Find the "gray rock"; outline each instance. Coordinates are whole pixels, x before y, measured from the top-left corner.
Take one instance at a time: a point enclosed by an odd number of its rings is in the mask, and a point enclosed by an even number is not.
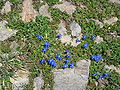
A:
[[[24,0],[23,3],[23,9],[21,14],[22,18],[23,21],[26,22],[30,22],[31,20],[31,19],[35,21],[36,15],[37,17],[38,13],[33,7],[33,0]]]
[[[42,78],[42,74],[39,75],[39,76],[34,79],[34,88],[35,86],[34,90],[41,90],[41,86],[42,88],[44,84],[44,80]]]
[[[2,67],[2,63],[0,63],[0,67]]]
[[[100,26],[100,28],[103,28],[104,24],[98,20],[93,19],[91,20],[95,21],[96,24]]]
[[[76,39],[81,39],[82,38],[82,34],[79,34],[79,36],[77,38],[74,38],[72,39],[71,35],[69,35],[67,34],[67,29],[65,27],[66,27],[66,23],[64,21],[61,20],[61,23],[59,24],[58,30],[57,30],[57,33],[62,34],[62,38],[60,40],[63,44],[67,45],[70,44],[71,46],[77,47],[77,45],[79,45],[81,42],[76,43]],[[78,25],[75,25],[75,27],[77,26],[77,28],[74,29],[74,27],[71,26],[71,28],[73,28],[73,29],[75,30],[74,32],[78,32],[76,30],[78,30],[78,28],[80,29],[81,27],[79,27]],[[74,23],[77,24],[77,23]],[[78,33],[77,34],[78,34]]]
[[[65,29],[66,25],[65,21],[61,20],[60,24],[59,24],[57,32],[63,35],[66,35],[67,34],[67,30],[66,27]]]
[[[81,30],[82,30],[79,24],[75,22],[73,22],[70,24],[70,28],[72,36],[79,36],[81,34]]]
[[[1,21],[0,24],[0,41],[3,41],[7,39],[16,34],[17,30],[13,30],[6,27],[5,26],[7,22],[8,21]]]
[[[18,71],[14,73],[16,74],[12,77],[10,77],[10,81],[13,85],[13,89],[11,90],[23,90],[25,88],[23,86],[28,84],[29,83],[29,79],[28,75],[29,77],[29,72],[26,70],[18,70]]]
[[[63,0],[63,4],[58,4],[53,6],[53,8],[59,8],[63,13],[65,11],[66,12],[70,15],[72,15],[76,9],[76,6],[72,5],[72,3],[70,2],[66,2],[68,1]]]
[[[98,44],[99,43],[103,42],[104,41],[102,37],[98,36],[97,36],[94,42]]]
[[[54,86],[54,90],[85,90],[87,85],[88,81],[89,72],[90,60],[82,60],[78,62],[77,63],[77,67],[76,67],[72,69],[68,69],[70,68],[66,69],[62,70],[64,69],[55,69],[52,71],[54,75],[54,82],[55,82]]]
[[[49,4],[46,4],[42,6],[39,8],[39,14],[44,16],[48,16],[47,17],[51,19],[49,20],[52,20],[51,15],[48,11],[49,6],[47,5]]]
[[[11,4],[8,0],[3,7],[1,11],[1,14],[6,14],[11,11],[11,7],[12,3]]]
[[[107,20],[102,21],[107,24],[111,25],[119,20],[118,19],[117,17],[113,17]]]
[[[120,66],[117,67],[113,65],[107,66],[109,65],[105,65],[105,68],[113,71],[114,69],[119,75],[120,73]]]
[[[11,41],[11,46],[9,47],[13,50],[11,51],[16,51],[16,50],[19,46],[14,40],[12,43]]]
[[[108,0],[113,3],[120,4],[120,0]]]

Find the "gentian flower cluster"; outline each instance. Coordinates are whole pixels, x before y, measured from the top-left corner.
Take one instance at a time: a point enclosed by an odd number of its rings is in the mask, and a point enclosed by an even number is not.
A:
[[[53,67],[54,67],[58,66],[56,62],[52,59],[49,59],[48,62],[49,65]]]
[[[95,77],[95,76],[99,76],[98,80],[99,79],[101,79],[105,77],[108,77],[110,73],[104,73],[103,75],[101,74],[96,73],[92,73],[92,77],[96,78]]]
[[[49,47],[50,45],[50,43],[49,42],[45,42],[44,44],[43,42],[44,47]],[[48,49],[49,48],[44,48],[43,47],[42,52],[46,53]]]
[[[98,56],[100,55],[96,56],[91,56],[91,59],[96,61],[100,61],[102,58],[102,56]]]

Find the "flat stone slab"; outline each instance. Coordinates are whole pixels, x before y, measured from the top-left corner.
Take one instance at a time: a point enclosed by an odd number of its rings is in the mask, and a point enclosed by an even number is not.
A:
[[[0,24],[0,41],[3,41],[7,39],[16,34],[17,30],[13,30],[9,28],[8,28],[4,26],[7,24],[7,21],[1,21]]]
[[[81,30],[82,30],[80,25],[74,21],[74,23],[73,21],[70,25],[71,35],[74,36],[80,36],[81,32]]]
[[[29,72],[26,70],[18,70],[18,71],[14,73],[16,74],[12,77],[10,77],[10,81],[13,85],[13,89],[11,90],[24,90],[24,87],[23,86],[28,84],[29,83],[29,79],[28,75],[29,77]]]
[[[49,20],[52,20],[51,14],[48,12],[49,7],[48,4],[46,4],[42,6],[39,8],[39,14],[45,16],[46,16],[51,19]]]
[[[41,90],[41,88],[42,88],[44,84],[44,81],[41,73],[39,76],[34,79],[34,87],[36,87],[32,90]]]
[[[55,69],[52,71],[54,75],[54,82],[55,82],[54,86],[54,90],[85,90],[88,82],[89,72],[90,60],[82,60],[78,62],[77,63],[77,67],[76,67],[72,69],[68,68],[69,69]]]
[[[108,0],[113,3],[120,4],[120,0]]]
[[[13,4],[8,1],[7,1],[3,7],[1,11],[1,14],[6,14],[11,11],[11,7]]]
[[[65,11],[66,12],[70,15],[72,15],[76,9],[76,6],[72,5],[72,3],[70,2],[66,2],[68,1],[63,0],[63,4],[57,4],[52,7],[55,8],[59,8],[63,13]]]

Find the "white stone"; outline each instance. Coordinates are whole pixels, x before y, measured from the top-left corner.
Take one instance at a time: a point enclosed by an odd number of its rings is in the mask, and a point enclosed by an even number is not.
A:
[[[120,66],[116,67],[113,65],[107,66],[109,65],[105,65],[105,68],[113,71],[114,69],[119,75],[120,73]]]
[[[7,21],[1,21],[0,24],[0,41],[3,41],[11,37],[12,36],[14,36],[16,34],[17,30],[13,30],[9,28],[5,27],[5,26],[7,23]]]
[[[4,5],[1,11],[1,14],[6,14],[11,11],[11,7],[12,3],[11,4],[8,0],[5,4],[5,7]]]
[[[13,85],[13,90],[22,90],[25,89],[21,86],[26,85],[29,83],[29,79],[28,75],[29,77],[29,72],[26,70],[19,70],[16,72],[15,73],[13,77],[10,77],[10,81]]]
[[[98,44],[99,43],[103,42],[104,41],[102,37],[98,36],[96,37],[94,42]]]
[[[78,62],[77,63],[77,67],[76,67],[72,69],[68,69],[70,68],[66,69],[62,70],[64,69],[55,69],[52,71],[54,75],[54,82],[55,82],[54,86],[54,90],[85,90],[88,82],[89,72],[90,60],[82,60]]]
[[[42,74],[39,75],[39,76],[34,79],[34,88],[35,86],[34,90],[42,90],[41,87],[43,87],[44,83],[43,76],[42,78]]]
[[[120,4],[120,0],[109,0],[110,2]]]
[[[32,2],[33,4],[32,0],[24,0],[23,3],[23,10],[21,14],[22,18],[23,21],[26,22],[30,22],[32,18],[33,21],[34,19],[35,21],[35,19],[38,14],[38,13],[33,7]]]
[[[96,24],[100,26],[100,28],[103,28],[104,24],[103,26],[103,23],[98,20],[93,19],[91,20],[95,21]]]
[[[59,39],[62,43],[66,45],[70,44],[72,46],[77,47],[77,45],[78,45],[82,42],[77,42],[76,44],[76,39],[81,39],[82,38],[82,34],[80,34],[76,37],[78,38],[74,38],[72,39],[71,35],[69,35],[68,36],[67,31],[66,27],[65,29],[66,25],[65,21],[61,20],[61,24],[60,22],[57,32],[57,33],[62,34],[62,37]],[[79,29],[81,28],[77,25],[78,26],[77,29],[75,29],[72,27],[70,28],[73,28],[75,31],[76,33],[77,31],[75,30],[78,30],[79,27]],[[75,26],[76,26],[76,25],[75,24]],[[77,34],[78,34],[79,33],[77,33]]]
[[[0,63],[0,67],[2,67],[2,63]]]
[[[111,25],[119,20],[118,19],[117,17],[113,17],[107,20],[102,21],[107,24]]]
[[[47,17],[51,19],[49,20],[52,20],[51,15],[48,11],[49,6],[47,5],[49,4],[46,4],[42,6],[39,8],[39,14],[44,16],[48,16]]]
[[[81,28],[79,24],[75,22],[72,22],[70,25],[71,35],[74,36],[80,36],[82,28],[81,30]]]
[[[76,6],[72,5],[72,3],[71,2],[63,1],[63,4],[58,4],[53,6],[53,8],[59,8],[63,13],[65,11],[66,12],[70,15],[72,15],[76,9]]]

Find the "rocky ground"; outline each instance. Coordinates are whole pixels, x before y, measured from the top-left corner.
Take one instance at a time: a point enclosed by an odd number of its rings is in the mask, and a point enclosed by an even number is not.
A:
[[[2,0],[0,3],[0,90],[89,90],[93,89],[98,90],[104,89],[113,90],[119,90],[120,88],[120,42],[120,0],[96,0],[92,1],[88,0]],[[48,63],[51,58],[55,60],[54,64],[57,63],[57,65],[55,66]],[[43,43],[48,42],[51,44],[44,48]],[[93,56],[100,56],[103,57],[99,59],[90,58]],[[66,55],[70,55],[71,56],[66,58]],[[69,50],[66,54],[63,52]],[[65,60],[69,60],[69,62],[64,62]],[[62,56],[55,56],[60,54]],[[46,61],[42,62],[41,59]]]

